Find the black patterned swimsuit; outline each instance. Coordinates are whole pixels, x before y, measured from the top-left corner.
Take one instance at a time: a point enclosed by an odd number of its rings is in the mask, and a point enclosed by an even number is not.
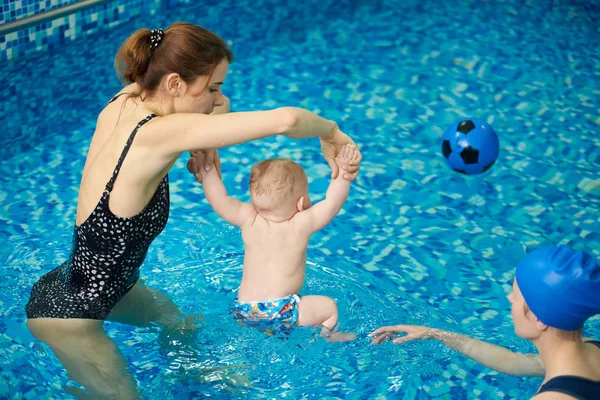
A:
[[[75,227],[71,253],[68,261],[46,274],[33,286],[26,310],[27,318],[75,318],[105,320],[114,306],[133,286],[139,277],[139,270],[146,256],[149,246],[165,227],[169,214],[169,187],[167,174],[161,181],[151,200],[141,212],[133,217],[123,218],[114,215],[109,208],[109,197],[118,173],[138,130],[146,123],[157,115],[151,114],[139,123],[131,134],[114,171],[97,205],[87,220],[79,226]]]
[[[600,381],[596,381],[578,376],[565,375],[552,378],[543,385],[536,394],[548,392],[553,392],[566,394],[580,400],[600,400]],[[600,341],[590,340],[585,343],[590,343],[600,348]]]

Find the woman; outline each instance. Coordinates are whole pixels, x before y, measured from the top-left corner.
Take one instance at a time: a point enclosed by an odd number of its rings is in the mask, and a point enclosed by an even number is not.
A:
[[[85,164],[80,185],[73,245],[69,261],[43,276],[34,286],[27,307],[27,325],[35,337],[49,345],[69,373],[70,378],[86,387],[93,398],[135,399],[139,397],[134,379],[126,369],[126,362],[116,346],[105,333],[103,323],[106,319],[141,326],[153,323],[167,329],[178,329],[187,324],[177,307],[164,295],[143,285],[139,277],[139,270],[149,246],[166,224],[169,213],[168,172],[183,152],[204,150],[218,168],[218,155],[214,149],[276,135],[284,135],[296,139],[320,136],[323,153],[335,176],[338,171],[333,159],[344,144],[353,143],[334,123],[303,109],[285,107],[267,111],[224,114],[229,105],[221,90],[232,56],[224,41],[212,32],[191,24],[177,22],[165,31],[141,29],[127,39],[117,54],[115,65],[129,85],[114,97],[99,115]],[[359,172],[357,163],[343,173],[349,181]],[[187,168],[199,178],[193,157]]]
[[[590,254],[580,251],[575,251],[566,246],[540,248],[527,255],[517,266],[512,292],[508,297],[517,336],[533,341],[540,355],[514,353],[504,348],[463,335],[420,326],[402,325],[382,327],[369,334],[374,337],[372,344],[381,344],[400,331],[408,335],[394,339],[393,343],[398,344],[417,339],[436,339],[442,341],[445,345],[490,368],[508,374],[520,376],[544,376],[543,384],[533,398],[537,400],[567,399],[600,400],[600,342],[582,338],[583,323],[590,317],[600,313],[600,267]]]

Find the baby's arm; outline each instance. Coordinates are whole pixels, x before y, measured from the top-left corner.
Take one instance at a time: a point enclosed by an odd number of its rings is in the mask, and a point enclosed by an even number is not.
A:
[[[208,202],[212,207],[216,213],[228,222],[239,227],[240,227],[247,221],[256,215],[256,210],[252,204],[243,202],[229,196],[223,183],[214,165],[208,173],[202,165],[201,167],[202,181],[204,192]]]
[[[329,223],[339,212],[346,200],[349,193],[351,182],[343,179],[341,172],[336,179],[332,180],[327,191],[325,200],[321,201],[307,210],[297,214],[294,219],[304,227],[306,227],[311,234],[321,229]],[[355,145],[345,145],[342,149],[335,160],[340,168],[344,167],[349,162],[359,160],[360,154]]]

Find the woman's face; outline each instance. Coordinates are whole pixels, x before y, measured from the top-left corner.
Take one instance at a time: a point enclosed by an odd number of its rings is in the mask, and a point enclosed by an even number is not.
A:
[[[214,107],[223,105],[223,94],[221,91],[221,86],[225,80],[227,73],[229,64],[227,60],[222,60],[216,67],[213,73],[210,77],[204,76],[198,77],[195,81],[188,85],[182,82],[179,91],[179,95],[175,100],[175,112],[180,113],[198,113],[209,114],[213,111]]]
[[[513,320],[516,334],[522,338],[531,340],[536,338],[540,333],[537,327],[537,319],[531,310],[525,311],[526,304],[518,285],[516,279],[513,280],[512,291],[507,297],[511,305],[511,313]]]

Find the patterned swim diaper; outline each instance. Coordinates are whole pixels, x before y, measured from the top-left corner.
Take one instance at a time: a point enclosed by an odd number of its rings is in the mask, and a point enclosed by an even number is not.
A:
[[[298,317],[298,305],[300,301],[300,296],[293,294],[280,298],[266,301],[248,302],[240,302],[236,299],[232,307],[232,311],[235,317],[243,322],[256,323],[260,325],[271,322],[276,323],[280,323],[288,325],[294,325]]]

